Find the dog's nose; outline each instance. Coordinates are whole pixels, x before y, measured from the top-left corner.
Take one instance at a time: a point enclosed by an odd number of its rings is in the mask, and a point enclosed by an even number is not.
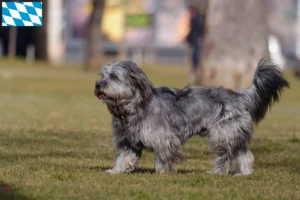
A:
[[[95,86],[97,89],[100,89],[100,86],[98,81],[96,81]]]
[[[96,86],[94,86],[98,89],[99,89],[103,86],[103,82],[101,81],[96,81]]]

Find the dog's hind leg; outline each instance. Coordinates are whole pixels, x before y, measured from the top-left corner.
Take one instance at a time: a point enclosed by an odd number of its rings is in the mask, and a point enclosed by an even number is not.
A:
[[[208,140],[212,151],[216,153],[217,157],[214,164],[213,171],[215,173],[222,173],[224,174],[229,172],[231,167],[235,165],[238,174],[251,174],[253,170],[253,166],[254,158],[250,150],[248,150],[247,145],[252,138],[253,130],[250,114],[245,112],[238,115],[232,115],[226,118],[226,117],[218,123],[213,126],[210,131],[208,136]]]
[[[230,171],[230,167],[234,164],[237,166],[239,173],[244,174],[248,174],[252,172],[253,156],[251,152],[247,148],[247,144],[252,137],[253,129],[250,119],[249,115],[243,114],[245,115],[240,115],[229,118],[220,122],[213,127],[211,129],[209,133],[208,138],[209,143],[212,150],[217,156],[216,160],[215,160],[213,169],[213,173],[224,174],[228,173]]]
[[[240,150],[237,154],[236,158],[235,159],[235,163],[236,167],[235,171],[235,175],[248,175],[252,173],[253,173],[254,170],[253,169],[254,157],[252,153],[249,149],[245,149],[247,150]]]
[[[155,163],[155,169],[156,173],[170,173],[174,172],[174,167],[175,167],[174,163],[170,163],[169,161],[165,161],[161,159],[158,157],[157,156]]]
[[[227,132],[223,132],[221,131],[226,129],[222,129],[219,127],[213,127],[215,128],[211,129],[208,135],[208,142],[211,149],[215,154],[216,157],[213,163],[213,167],[211,172],[217,174],[228,174],[230,169],[232,155],[232,151],[230,141],[228,139],[226,134],[228,134]]]
[[[228,174],[230,169],[230,155],[227,153],[221,153],[223,154],[218,154],[214,162],[213,167],[212,173],[219,174]]]
[[[235,135],[238,136],[235,140],[234,157],[234,164],[233,162],[235,169],[232,171],[237,174],[234,175],[248,175],[253,173],[253,171],[254,157],[252,153],[248,148],[248,144],[253,134],[253,128],[250,121],[245,121],[242,122],[244,123],[240,123]]]
[[[137,167],[139,159],[140,159],[142,151],[137,149],[134,149],[128,146],[123,146],[123,147],[118,149],[116,155],[114,167],[111,169],[105,171],[108,173],[114,174],[123,173],[129,173],[131,172]]]
[[[161,159],[158,155],[155,162],[155,169],[156,173],[173,173],[175,171],[175,167],[177,163],[176,161],[168,158],[169,159]]]

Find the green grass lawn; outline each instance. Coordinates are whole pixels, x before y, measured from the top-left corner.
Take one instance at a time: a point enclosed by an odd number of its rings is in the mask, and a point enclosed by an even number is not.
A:
[[[82,73],[78,67],[72,67],[57,68],[40,64],[29,65],[16,62],[0,61],[0,199],[76,199],[80,200],[91,199],[223,199],[300,199],[300,81],[296,81],[288,72],[287,77],[291,82],[291,89],[283,94],[282,101],[274,107],[267,117],[255,130],[254,138],[250,146],[255,156],[255,173],[249,176],[236,177],[229,175],[210,175],[203,172],[210,169],[210,162],[212,158],[204,138],[194,137],[184,145],[184,161],[177,168],[177,173],[170,175],[162,175],[154,174],[154,154],[150,152],[144,152],[140,165],[140,169],[133,174],[123,175],[112,175],[104,173],[105,169],[112,167],[113,161],[111,118],[105,106],[93,96],[93,89],[95,81],[98,76],[97,72]],[[144,67],[145,71],[156,86],[184,87],[187,83],[187,69],[181,68],[156,68]]]

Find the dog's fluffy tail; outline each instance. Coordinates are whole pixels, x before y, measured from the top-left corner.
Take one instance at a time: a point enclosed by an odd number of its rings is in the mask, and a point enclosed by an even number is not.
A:
[[[273,103],[278,102],[280,97],[281,93],[285,87],[290,87],[289,82],[285,78],[280,69],[277,65],[273,63],[269,60],[264,58],[259,61],[255,74],[253,78],[253,85],[247,89],[246,88],[247,100],[248,104],[250,113],[253,121],[258,124],[265,116],[268,110],[272,105]]]

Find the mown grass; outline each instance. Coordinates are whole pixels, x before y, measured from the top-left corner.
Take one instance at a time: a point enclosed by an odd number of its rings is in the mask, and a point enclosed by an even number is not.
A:
[[[140,165],[140,169],[132,175],[110,175],[103,172],[113,164],[113,153],[110,122],[111,118],[105,106],[93,96],[94,82],[98,76],[97,72],[84,73],[77,67],[71,67],[57,68],[39,63],[34,65],[17,62],[1,61],[0,66],[0,199],[76,199],[80,200],[89,199],[300,199],[300,82],[287,73],[288,78],[292,84],[290,90],[284,92],[281,104],[276,104],[263,122],[256,129],[251,148],[255,156],[255,173],[245,177],[222,176],[205,174],[204,171],[209,170],[211,158],[205,139],[194,137],[184,145],[184,162],[178,166],[178,172],[171,175],[160,175],[154,174],[154,155],[150,152],[144,152]],[[184,87],[187,83],[187,70],[183,68],[168,68],[144,67],[145,71],[156,86],[165,85],[175,87]]]

